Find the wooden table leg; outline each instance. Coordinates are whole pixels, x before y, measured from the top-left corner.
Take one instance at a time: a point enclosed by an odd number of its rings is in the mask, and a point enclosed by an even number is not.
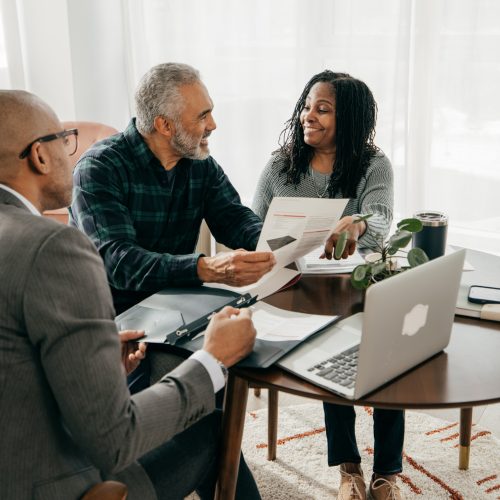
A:
[[[277,440],[278,418],[278,391],[275,389],[269,389],[268,393],[268,450],[267,459],[271,461],[276,459]]]
[[[460,408],[460,427],[459,450],[459,470],[466,470],[469,468],[470,446],[471,437],[472,419],[473,411],[472,407],[467,408]]]
[[[249,387],[246,381],[234,375],[233,375],[230,370],[226,390],[222,423],[222,434],[220,467],[215,496],[215,500],[233,500],[235,496],[237,476],[239,465],[241,449],[241,444],[244,426],[245,416]]]

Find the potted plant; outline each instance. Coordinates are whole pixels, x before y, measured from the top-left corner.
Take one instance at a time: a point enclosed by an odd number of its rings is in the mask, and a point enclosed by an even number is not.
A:
[[[363,264],[357,266],[353,271],[351,275],[351,283],[357,289],[366,289],[371,283],[382,280],[404,270],[397,264],[396,253],[399,252],[405,253],[410,269],[428,261],[429,259],[423,250],[419,248],[412,248],[407,252],[403,250],[410,242],[412,238],[412,233],[418,232],[422,230],[422,224],[420,220],[413,218],[407,218],[398,222],[396,231],[385,242],[381,235],[375,235],[378,243],[374,253],[370,254],[370,258]],[[339,259],[344,250],[348,237],[348,233],[343,231],[340,235],[335,249],[335,257]],[[372,214],[361,216],[354,222],[356,223],[368,219]]]

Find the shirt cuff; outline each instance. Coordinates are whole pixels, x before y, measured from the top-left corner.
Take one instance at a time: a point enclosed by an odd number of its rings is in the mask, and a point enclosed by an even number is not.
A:
[[[225,378],[222,369],[219,365],[215,357],[208,352],[203,350],[199,350],[192,354],[189,359],[194,359],[202,364],[207,371],[211,379],[214,389],[215,394],[225,386]]]
[[[194,254],[168,256],[168,264],[167,271],[171,284],[178,286],[189,286],[198,285],[202,283],[198,276],[197,267],[199,258],[204,255],[200,253],[192,253]]]

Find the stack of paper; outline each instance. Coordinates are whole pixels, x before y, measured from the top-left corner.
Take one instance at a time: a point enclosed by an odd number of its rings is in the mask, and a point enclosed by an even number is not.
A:
[[[357,251],[347,259],[336,260],[332,258],[331,260],[325,259],[320,259],[320,255],[323,253],[324,247],[322,246],[314,250],[298,261],[299,265],[299,268],[303,274],[332,274],[351,273],[356,266],[364,263],[364,259],[361,254]]]

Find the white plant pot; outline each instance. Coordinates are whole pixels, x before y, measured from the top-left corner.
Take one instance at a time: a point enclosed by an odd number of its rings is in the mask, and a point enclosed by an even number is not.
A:
[[[401,267],[398,258],[394,256],[392,256],[386,259],[386,269],[392,271],[396,271]],[[365,262],[370,263],[374,263],[382,259],[382,255],[378,252],[373,252],[365,256]]]

